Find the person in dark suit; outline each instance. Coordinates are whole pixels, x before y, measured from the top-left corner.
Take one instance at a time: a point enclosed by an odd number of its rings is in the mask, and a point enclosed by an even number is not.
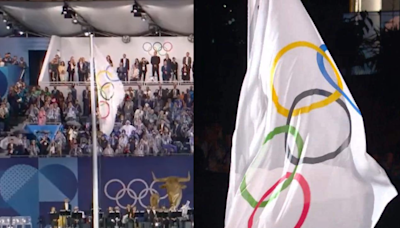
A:
[[[124,65],[123,64],[122,61],[119,65],[118,69],[117,67],[117,72],[118,76],[121,81],[128,81],[128,73],[126,68],[122,66]]]
[[[10,155],[16,155],[17,153],[17,147],[16,149],[17,145],[13,142],[15,141],[11,138],[9,141],[9,142],[7,146],[7,154]]]
[[[139,80],[141,80],[143,75],[143,81],[145,81],[147,72],[147,65],[150,63],[143,57],[139,63]]]
[[[126,58],[126,54],[123,54],[123,56],[120,61],[121,64],[122,62],[122,67],[123,67],[127,75],[128,75],[128,73],[130,69],[130,62],[128,58]]]
[[[192,64],[192,57],[191,59],[190,54],[191,53],[187,52],[185,57],[183,58],[183,62],[181,63],[186,64],[188,72],[189,76],[190,74],[190,72]]]
[[[172,64],[171,73],[173,79],[174,77],[177,82],[178,80],[178,62],[177,64],[176,60],[174,56],[172,59]]]
[[[78,66],[77,65],[78,69],[78,73],[79,81],[86,81],[88,73],[88,64],[86,63],[84,58],[83,57],[79,59]]]
[[[169,81],[170,80],[171,72],[170,68],[168,66],[167,61],[164,60],[164,63],[162,67],[162,77],[164,82],[167,81]]]
[[[90,101],[89,92],[89,88],[87,85],[86,87],[82,92],[83,111],[83,116],[89,116],[90,110]]]
[[[173,89],[170,91],[169,96],[172,100],[174,100],[178,98],[180,94],[180,90],[178,89],[177,88],[177,84],[174,84]]]
[[[159,72],[160,58],[161,57],[157,56],[157,51],[154,51],[154,55],[152,56],[150,61],[152,65],[152,77],[156,76],[155,75],[156,72],[157,75],[157,80],[160,81]]]
[[[67,70],[68,74],[68,81],[74,81],[75,70],[76,64],[74,58],[75,57],[71,57],[69,61],[68,62]]]
[[[164,61],[168,62],[167,63],[167,67],[170,69],[172,69],[172,61],[169,56],[169,54],[166,54],[165,57]]]

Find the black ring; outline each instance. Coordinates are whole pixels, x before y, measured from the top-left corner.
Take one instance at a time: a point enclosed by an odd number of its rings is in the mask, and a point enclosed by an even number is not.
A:
[[[345,111],[349,120],[349,135],[339,147],[334,151],[318,157],[304,157],[301,163],[308,164],[315,164],[323,162],[334,158],[342,152],[346,148],[349,146],[351,140],[352,130],[352,125],[350,113],[345,103],[339,97],[336,101]],[[314,95],[319,95],[329,97],[332,93],[324,90],[318,89],[311,89],[303,92],[295,98],[293,103],[289,111],[288,117],[286,125],[290,125],[291,118],[294,110],[296,106],[303,98]],[[287,147],[287,141],[288,135],[289,134],[285,133],[285,137],[284,144],[287,149],[287,157],[293,165],[298,165],[300,161],[299,162],[299,158],[295,157],[291,152],[289,147]]]
[[[114,88],[115,88],[113,84],[114,83],[108,82],[107,82],[101,86],[100,89],[100,95],[104,100],[109,101],[113,98],[114,94]],[[113,92],[109,98],[105,97],[108,96],[104,94],[105,92],[103,90],[104,87],[108,85],[110,84],[112,87]]]

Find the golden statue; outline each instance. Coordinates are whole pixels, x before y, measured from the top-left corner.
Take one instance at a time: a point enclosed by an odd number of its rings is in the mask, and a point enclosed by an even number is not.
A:
[[[160,198],[159,194],[155,193],[151,195],[150,200],[150,205],[151,207],[155,207],[157,210],[159,207],[159,202]]]
[[[188,172],[188,176],[185,178],[172,176],[168,177],[160,178],[156,178],[154,173],[152,171],[153,178],[155,182],[164,182],[164,184],[160,186],[160,188],[165,189],[166,189],[170,206],[170,208],[175,208],[179,206],[182,199],[182,190],[186,188],[186,185],[185,185],[181,183],[190,181],[190,172]]]

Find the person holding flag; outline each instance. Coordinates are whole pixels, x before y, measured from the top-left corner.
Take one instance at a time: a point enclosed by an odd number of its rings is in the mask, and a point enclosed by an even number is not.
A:
[[[225,228],[301,228],[368,228],[376,225],[385,207],[397,194],[383,169],[366,152],[366,139],[362,115],[325,45],[300,0],[249,0],[249,65],[240,96],[236,125],[233,141],[229,188],[225,220]]]

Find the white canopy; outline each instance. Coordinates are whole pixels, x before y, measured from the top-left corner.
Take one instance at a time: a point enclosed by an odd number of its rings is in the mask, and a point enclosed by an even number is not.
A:
[[[98,1],[80,2],[74,1],[67,4],[90,25],[97,30],[115,35],[127,35],[136,36],[148,33],[149,29],[149,20],[142,21],[140,17],[133,17],[132,10],[133,1]],[[44,35],[72,36],[79,35],[83,33],[81,25],[73,24],[71,19],[66,19],[61,14],[64,2],[0,2],[0,6],[5,13],[9,15],[29,30]],[[183,35],[188,35],[194,33],[193,25],[194,21],[193,17],[194,13],[193,0],[138,0],[137,2],[152,20],[157,25],[163,30],[176,34]],[[0,36],[9,36],[12,31],[6,29],[6,24],[0,22]]]

